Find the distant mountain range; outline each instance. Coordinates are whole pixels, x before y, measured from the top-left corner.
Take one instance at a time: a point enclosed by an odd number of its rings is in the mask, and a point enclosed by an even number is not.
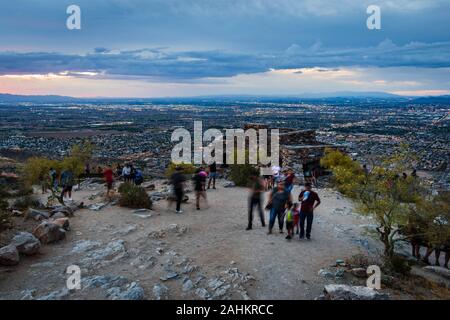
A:
[[[0,103],[39,103],[46,104],[69,103],[145,103],[170,103],[217,102],[291,102],[295,103],[304,102],[348,102],[357,101],[362,102],[383,101],[402,102],[418,104],[434,103],[435,104],[450,104],[450,95],[413,97],[403,96],[382,92],[333,92],[331,93],[318,93],[293,95],[277,96],[241,95],[200,96],[192,97],[143,98],[109,98],[105,97],[93,98],[79,98],[67,96],[51,95],[22,95],[0,94]]]

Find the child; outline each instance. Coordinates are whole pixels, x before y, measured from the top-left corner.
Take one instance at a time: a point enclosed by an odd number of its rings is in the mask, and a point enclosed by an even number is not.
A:
[[[295,203],[293,208],[294,216],[294,228],[296,229],[295,233],[298,234],[299,234],[299,229],[300,211],[300,205],[299,203]]]
[[[287,241],[288,240],[292,239],[294,227],[294,220],[293,205],[291,201],[289,201],[286,203],[285,210],[285,215],[286,227],[288,234],[286,237]]]

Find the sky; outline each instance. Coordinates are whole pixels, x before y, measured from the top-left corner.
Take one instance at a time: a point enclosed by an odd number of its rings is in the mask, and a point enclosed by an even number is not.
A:
[[[450,0],[172,0],[15,0],[1,3],[0,8],[0,93],[23,94],[54,94],[81,97],[153,97],[245,94],[268,95],[295,95],[344,91],[379,91],[412,96],[450,94]],[[81,30],[69,30],[66,26],[67,15],[66,10],[69,5],[78,5],[81,10]],[[366,21],[370,15],[366,11],[369,5],[378,5],[381,11],[381,30],[368,30]]]

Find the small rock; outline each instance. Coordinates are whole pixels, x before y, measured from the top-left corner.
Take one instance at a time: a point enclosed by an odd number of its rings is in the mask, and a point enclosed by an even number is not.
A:
[[[336,271],[334,275],[337,278],[342,278],[344,276],[345,272],[345,270],[343,269],[340,269],[336,270]]]
[[[23,214],[23,212],[18,210],[14,210],[16,209],[12,210],[12,212],[11,212],[13,216],[22,216]]]
[[[209,292],[204,288],[197,288],[195,292],[197,296],[201,297],[200,298],[205,300],[209,298],[210,296]]]
[[[228,181],[222,184],[224,185],[221,185],[225,188],[231,188],[236,186],[234,182],[230,181]]]
[[[51,215],[47,212],[30,208],[26,211],[25,215],[25,219],[33,218],[34,220],[38,221],[48,219],[50,216]]]
[[[182,288],[183,291],[186,292],[192,290],[194,286],[193,282],[189,279],[187,278],[184,282]]]
[[[70,292],[67,288],[63,288],[63,289],[56,291],[54,291],[49,294],[39,298],[36,300],[61,300],[67,297],[70,293]]]
[[[125,290],[118,295],[118,299],[121,300],[143,300],[144,298],[144,289],[135,282],[132,282]]]
[[[108,204],[106,203],[97,203],[95,204],[91,204],[86,207],[90,210],[97,211],[98,211],[105,207]]]
[[[155,297],[156,300],[166,300],[168,297],[169,288],[162,284],[157,283],[159,284],[154,285],[153,289],[153,293]]]
[[[371,288],[362,286],[357,286],[341,285],[331,284],[325,286],[324,293],[324,298],[327,300],[388,300],[390,299],[388,294],[379,292]]]
[[[163,281],[167,281],[168,280],[177,278],[180,275],[177,273],[172,271],[170,272],[169,272],[163,276],[159,278]]]
[[[10,244],[10,245],[0,248],[0,265],[7,266],[13,266],[18,264],[19,262],[19,253],[15,245]]]
[[[334,274],[329,271],[324,269],[320,269],[318,273],[318,275],[319,275],[326,278],[333,278],[334,276]]]
[[[23,290],[21,293],[22,296],[21,296],[20,300],[33,300],[35,299],[35,295],[37,290],[35,289],[26,289],[28,290]]]
[[[72,250],[72,253],[79,253],[88,251],[97,247],[101,245],[102,243],[99,241],[83,240],[81,240],[76,242]]]

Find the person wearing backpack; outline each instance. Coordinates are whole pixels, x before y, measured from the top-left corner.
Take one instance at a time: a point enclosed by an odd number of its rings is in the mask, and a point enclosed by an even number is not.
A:
[[[74,177],[73,172],[69,169],[65,169],[61,174],[60,180],[60,184],[61,184],[63,189],[62,190],[61,197],[65,200],[73,201],[72,198],[72,188],[74,184]]]

